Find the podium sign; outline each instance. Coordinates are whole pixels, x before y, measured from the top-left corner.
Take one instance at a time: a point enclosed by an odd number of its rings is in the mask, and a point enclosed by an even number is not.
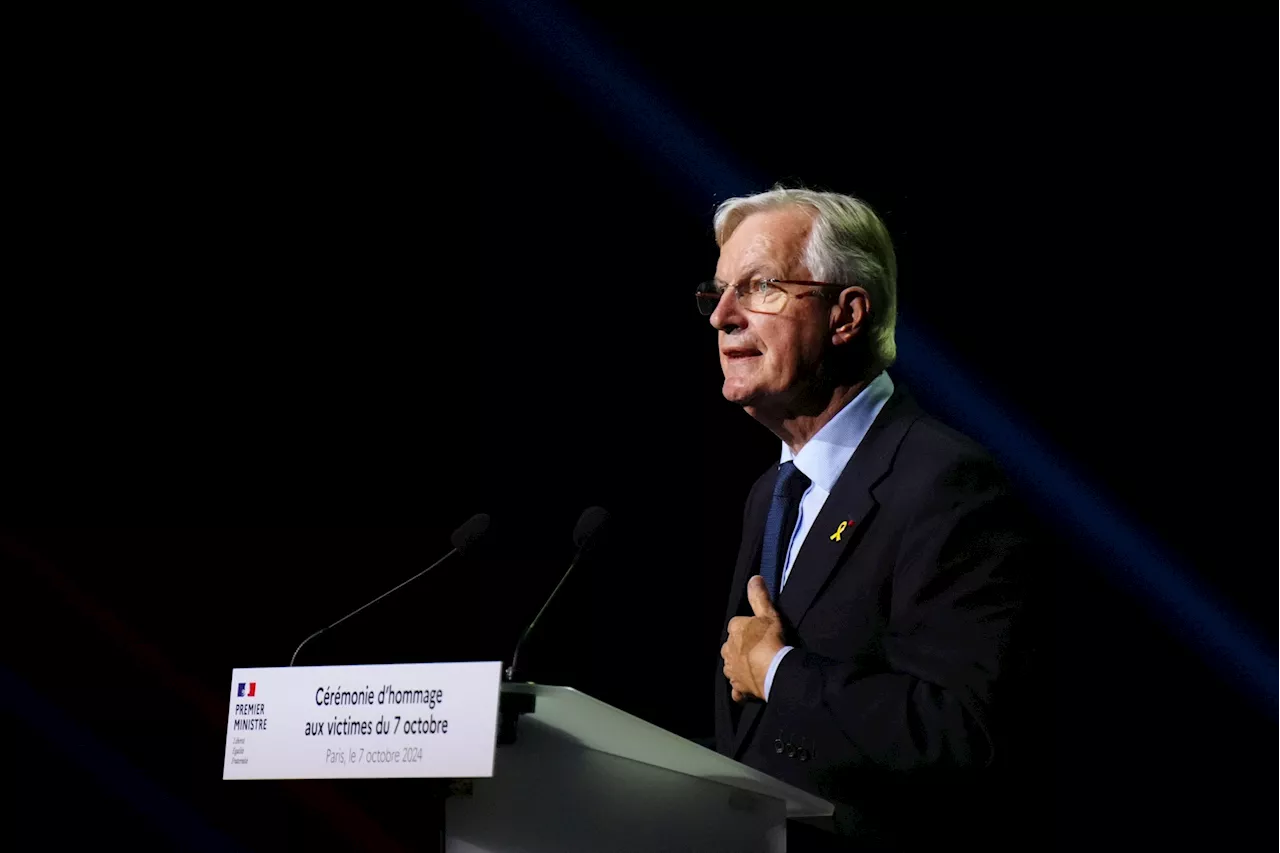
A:
[[[267,779],[489,777],[493,775],[502,663],[494,662],[258,668],[234,669],[232,675],[223,779]]]

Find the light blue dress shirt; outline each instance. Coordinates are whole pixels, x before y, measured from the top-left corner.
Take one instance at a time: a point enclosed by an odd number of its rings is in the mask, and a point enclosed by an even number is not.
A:
[[[785,588],[792,566],[810,530],[841,474],[877,416],[894,391],[894,385],[887,373],[882,372],[812,437],[795,455],[784,442],[779,463],[790,461],[812,482],[801,498],[797,520],[790,540],[778,593]],[[775,674],[782,660],[793,647],[785,646],[774,656],[765,678],[764,693],[767,701]]]

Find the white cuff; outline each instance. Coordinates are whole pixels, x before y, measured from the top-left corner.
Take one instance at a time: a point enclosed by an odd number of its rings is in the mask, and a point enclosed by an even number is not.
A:
[[[764,698],[767,703],[772,683],[776,672],[781,662],[787,653],[791,651],[794,647],[790,646],[785,646],[775,654],[767,672],[764,684]]]

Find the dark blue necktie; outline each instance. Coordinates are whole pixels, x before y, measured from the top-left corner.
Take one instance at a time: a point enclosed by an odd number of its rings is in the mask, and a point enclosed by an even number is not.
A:
[[[760,573],[765,581],[771,600],[777,600],[800,499],[811,481],[797,469],[792,460],[781,464],[774,486],[765,527],[760,567]]]

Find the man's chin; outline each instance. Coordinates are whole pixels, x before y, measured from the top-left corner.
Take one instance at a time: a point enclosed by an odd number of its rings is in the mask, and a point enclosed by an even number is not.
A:
[[[747,388],[726,381],[722,387],[722,395],[726,401],[743,407],[751,405],[759,395],[757,389]]]
[[[729,402],[738,406],[754,419],[766,422],[785,416],[791,398],[785,394],[781,394],[757,387],[730,386],[727,382],[722,389],[722,396]]]

